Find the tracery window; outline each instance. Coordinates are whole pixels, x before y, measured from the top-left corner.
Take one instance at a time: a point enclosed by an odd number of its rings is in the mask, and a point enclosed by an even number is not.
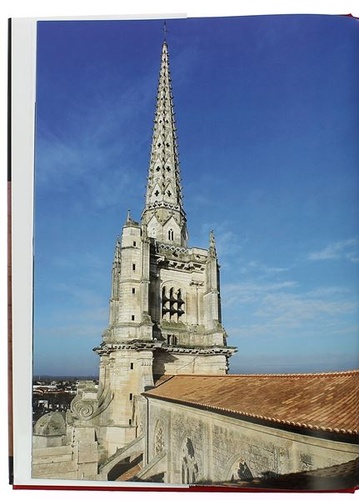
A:
[[[195,450],[191,439],[187,438],[183,446],[182,453],[182,483],[187,484],[194,484],[198,479],[199,473],[199,469],[196,458],[195,454]]]
[[[175,289],[173,286],[169,289],[163,286],[162,293],[162,318],[171,321],[179,321],[181,317],[185,312],[184,309],[185,303],[182,297],[182,293],[181,289]]]
[[[243,457],[240,457],[238,461],[235,462],[232,468],[232,471],[230,476],[232,481],[244,480],[249,481],[253,479],[253,475],[247,463]]]
[[[157,455],[161,453],[163,451],[164,447],[164,437],[163,428],[160,426],[157,427],[155,438],[155,454]]]

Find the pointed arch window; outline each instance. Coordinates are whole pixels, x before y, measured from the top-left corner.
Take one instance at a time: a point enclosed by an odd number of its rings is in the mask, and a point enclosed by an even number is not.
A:
[[[182,451],[182,483],[187,484],[191,483],[195,483],[198,479],[199,473],[199,467],[196,458],[195,450],[191,439],[187,438],[183,446]]]
[[[169,290],[163,287],[162,292],[162,318],[168,321],[172,321],[177,322],[181,319],[181,316],[185,313],[184,309],[185,305],[185,301],[183,299],[183,295],[181,289],[176,290],[173,286]],[[172,343],[170,344],[176,343],[176,339],[171,339],[171,342],[170,342],[168,338],[168,343]]]
[[[174,239],[174,232],[172,228],[168,230],[168,240],[173,241]]]

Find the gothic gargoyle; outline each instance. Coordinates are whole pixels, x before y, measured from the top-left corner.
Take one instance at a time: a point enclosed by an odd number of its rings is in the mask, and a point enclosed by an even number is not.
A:
[[[158,264],[165,263],[166,259],[166,257],[164,256],[160,256],[156,259],[156,263]]]

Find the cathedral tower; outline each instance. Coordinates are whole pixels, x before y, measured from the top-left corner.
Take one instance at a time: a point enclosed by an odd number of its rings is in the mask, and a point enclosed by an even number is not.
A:
[[[111,454],[137,436],[139,432],[134,411],[134,401],[161,376],[187,373],[196,374],[226,374],[228,369],[228,360],[235,349],[226,346],[226,334],[221,322],[219,270],[214,234],[210,232],[208,249],[189,248],[186,215],[183,207],[179,160],[170,73],[168,47],[165,40],[162,50],[145,204],[140,222],[134,221],[129,213],[116,246],[113,264],[109,324],[103,335],[103,341],[100,346],[94,349],[100,356],[100,383],[99,394],[106,394],[106,408],[99,417],[100,439],[105,445],[107,456]]]

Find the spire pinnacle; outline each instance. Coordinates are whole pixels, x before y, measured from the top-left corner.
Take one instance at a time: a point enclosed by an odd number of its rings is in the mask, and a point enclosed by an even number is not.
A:
[[[168,46],[165,39],[167,31],[166,23],[164,23],[164,40],[162,46],[160,72],[158,84],[156,106],[151,151],[145,206],[142,216],[142,222],[148,224],[152,221],[148,229],[149,236],[154,237],[160,241],[169,241],[186,246],[187,239],[186,218],[182,202],[182,192],[175,120],[169,63]]]
[[[216,248],[216,244],[215,240],[214,231],[212,230],[210,231],[209,242],[209,254],[214,257],[217,255]]]
[[[164,21],[163,26],[163,42],[166,43],[167,32],[168,32],[166,21]]]

